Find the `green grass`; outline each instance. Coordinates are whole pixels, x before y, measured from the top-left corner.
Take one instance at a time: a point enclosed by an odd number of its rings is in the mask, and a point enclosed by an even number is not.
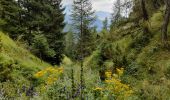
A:
[[[41,60],[33,55],[27,50],[20,46],[16,44],[16,42],[9,38],[10,37],[4,34],[5,33],[0,32],[0,45],[1,43],[0,49],[1,47],[0,54],[0,89],[4,89],[4,97],[5,95],[7,99],[17,98],[18,96],[18,95],[15,91],[19,90],[17,89],[22,89],[23,86],[26,86],[27,90],[31,85],[39,85],[36,83],[36,79],[34,78],[34,74],[43,68],[51,66],[51,65]],[[0,99],[2,98],[1,96]]]
[[[124,26],[120,26],[119,28],[115,28],[115,30],[105,37],[100,41],[106,41],[105,46],[103,47],[107,48],[104,51],[100,52],[100,50],[96,50],[91,56],[85,59],[85,62],[86,66],[90,66],[90,68],[94,68],[107,67],[110,69],[114,69],[116,67],[125,67],[125,74],[123,78],[124,79],[123,81],[129,84],[134,88],[135,94],[138,98],[138,100],[144,100],[142,99],[152,100],[156,99],[157,100],[169,100],[170,98],[170,65],[170,51],[164,48],[161,42],[161,29],[163,18],[163,12],[159,11],[163,8],[160,8],[160,10],[155,12],[151,17],[148,23],[148,26],[151,33],[151,37],[145,37],[142,31],[142,26],[131,28],[133,27],[127,27],[124,31],[122,27],[126,27],[126,25]],[[113,63],[115,59],[118,63],[123,61],[122,58],[124,55],[126,59],[126,65],[120,66],[118,66]],[[101,60],[100,55],[104,55],[107,59],[104,61],[102,66],[98,66],[98,60]],[[168,27],[168,32],[170,32],[170,24]],[[111,37],[112,39],[109,38]],[[118,45],[118,50],[117,48]],[[120,65],[122,64],[117,64]]]
[[[2,44],[2,53],[8,55],[6,56],[10,56],[13,59],[19,61],[17,62],[21,62],[21,65],[28,66],[28,67],[41,68],[39,69],[50,66],[48,63],[46,63],[33,55],[27,50],[19,46],[11,39],[6,35],[1,32],[0,33]]]

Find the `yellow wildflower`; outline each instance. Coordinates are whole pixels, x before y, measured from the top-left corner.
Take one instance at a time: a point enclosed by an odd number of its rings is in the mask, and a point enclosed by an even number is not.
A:
[[[134,93],[133,90],[129,90],[125,92],[124,95],[125,98],[130,96]]]
[[[104,89],[109,91],[110,93],[116,95],[119,99],[119,97],[124,98],[126,98],[132,95],[133,94],[133,90],[131,89],[129,85],[122,83],[120,79],[120,76],[124,75],[123,74],[124,69],[122,68],[118,69],[118,68],[116,69],[117,73],[112,75],[111,71],[109,71],[105,72],[105,74],[107,78],[105,81],[106,84],[104,88],[103,86]]]
[[[51,67],[50,67],[46,69],[49,73],[54,73],[55,69]]]
[[[122,76],[124,71],[124,68],[118,69],[117,67],[116,70],[119,76]]]
[[[112,83],[114,81],[110,80],[105,80],[106,83]]]
[[[43,76],[46,72],[44,71],[40,71],[36,73],[35,76],[36,77],[38,78]]]
[[[48,77],[47,82],[48,85],[50,85],[54,83],[57,79],[58,78]]]
[[[49,85],[53,84],[59,77],[59,75],[63,72],[64,68],[63,67],[59,68],[49,67],[45,69],[36,73],[35,75],[37,78],[41,78],[45,81],[43,82]]]
[[[64,70],[63,66],[62,68],[61,66],[60,68],[58,68],[59,73],[62,73]]]
[[[97,91],[101,91],[104,90],[100,87],[97,87],[93,90]]]
[[[47,83],[49,85],[51,85],[53,82],[51,78],[48,78]]]
[[[112,72],[111,71],[107,71],[106,73],[105,71],[105,74],[107,78],[111,78],[112,74]]]

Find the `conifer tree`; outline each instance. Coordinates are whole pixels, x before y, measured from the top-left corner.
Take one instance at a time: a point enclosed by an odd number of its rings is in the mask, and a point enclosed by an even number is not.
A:
[[[93,12],[91,1],[89,0],[74,0],[73,8],[72,11],[72,15],[71,15],[72,17],[74,28],[77,32],[76,34],[78,43],[77,44],[77,55],[83,54],[83,57],[87,56],[91,53],[92,49],[91,47],[92,47],[91,43],[92,39],[92,35],[93,23],[95,19],[94,10]],[[80,50],[81,46],[83,47],[82,50]],[[77,58],[81,58],[80,56]]]
[[[16,38],[20,31],[22,27],[20,27],[20,23],[19,23],[21,19],[20,20],[19,13],[21,10],[22,9],[18,6],[18,2],[15,0],[1,0],[0,3],[1,7],[0,14],[1,14],[0,16],[1,22],[2,20],[6,22],[5,26],[2,26],[2,30],[5,31],[7,31],[12,38]]]
[[[65,34],[63,32],[64,26],[65,28],[64,18],[65,14],[64,16],[63,12],[65,8],[62,8],[61,1],[63,0],[46,0],[45,5],[46,3],[47,16],[48,14],[49,18],[46,22],[44,26],[43,28],[42,26],[42,29],[47,38],[49,42],[50,48],[54,48],[53,49],[55,52],[56,53],[54,57],[49,57],[48,60],[50,62],[53,64],[60,64],[61,61],[63,57],[64,49],[64,36]]]
[[[115,4],[114,3],[116,11],[114,13],[116,14],[113,14],[113,19],[118,22],[120,20],[121,16],[121,8],[122,8],[121,4],[121,0],[117,0]]]
[[[168,45],[167,43],[168,39],[168,35],[167,30],[168,32],[168,28],[170,17],[170,1],[169,0],[165,0],[165,3],[166,7],[164,19],[162,27],[162,41],[165,47],[169,46]]]
[[[103,30],[106,30],[107,32],[108,28],[108,19],[107,16],[103,22]]]
[[[111,29],[120,22],[120,21],[122,17],[121,12],[122,14],[122,9],[121,0],[116,0],[114,4],[113,5],[113,12],[111,18],[111,24],[110,29]]]
[[[45,48],[49,48],[45,55],[43,50],[38,50],[42,52],[39,53],[44,55],[43,60],[50,62],[52,64],[58,64],[61,62],[63,53],[64,53],[64,34],[62,31],[65,25],[64,22],[64,13],[63,15],[64,8],[61,7],[61,0],[0,0],[0,5],[2,5],[2,7],[0,7],[1,20],[1,24],[3,20],[8,23],[2,28],[5,32],[6,30],[12,38],[15,39],[20,35],[22,34],[23,36],[23,40],[25,40],[32,49],[41,49],[39,48],[33,48],[35,47],[35,42],[39,44],[44,44]],[[39,35],[44,37],[37,38],[35,37]],[[55,51],[55,54],[52,52],[52,56],[50,52],[50,51]],[[48,42],[44,42],[45,39]],[[43,40],[44,41],[39,41],[39,40]]]
[[[95,19],[94,12],[92,9],[92,5],[90,1],[91,0],[74,0],[73,5],[72,13],[72,17],[74,28],[77,32],[78,36],[77,34],[78,39],[77,37],[78,42],[77,45],[78,59],[81,60],[81,67],[80,84],[81,88],[80,99],[83,100],[84,98],[83,93],[84,95],[84,90],[85,86],[84,77],[83,61],[84,57],[90,54],[91,48],[92,35],[91,31],[92,27],[92,25]]]

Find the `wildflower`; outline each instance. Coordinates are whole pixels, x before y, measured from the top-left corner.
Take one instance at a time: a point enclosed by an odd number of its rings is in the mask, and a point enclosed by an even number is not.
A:
[[[105,80],[106,83],[112,83],[114,81],[110,80]]]
[[[36,73],[35,76],[36,77],[38,78],[43,76],[45,73],[45,71],[40,71]]]
[[[54,73],[55,69],[51,67],[50,67],[46,69],[45,70],[50,73]]]
[[[65,68],[61,67],[59,69],[58,67],[58,72],[61,73],[65,70],[63,69]]]
[[[106,73],[105,71],[105,74],[107,78],[111,78],[112,74],[112,72],[111,71],[107,71]]]
[[[124,75],[123,74],[124,69],[122,68],[118,69],[118,68],[116,69],[117,73],[112,75],[112,72],[110,71],[105,72],[105,74],[107,78],[105,81],[106,84],[105,85],[103,88],[109,92],[110,94],[114,94],[116,97],[120,99],[129,97],[130,96],[133,94],[133,90],[131,89],[129,85],[122,83],[120,79],[120,76]]]
[[[48,85],[50,85],[54,83],[57,79],[58,78],[48,77],[47,82]]]
[[[113,77],[118,78],[118,75],[117,74],[113,74]]]
[[[62,73],[63,73],[64,68],[63,67],[59,68],[49,67],[45,69],[36,73],[35,76],[38,78],[40,78],[44,80],[42,81],[48,85],[49,85],[53,84],[56,80],[57,82],[57,80],[61,74]]]
[[[119,76],[122,76],[124,71],[124,68],[118,69],[117,67],[116,70]]]
[[[126,91],[124,95],[126,97],[128,97],[132,95],[133,94],[133,90],[128,90],[130,91]]]
[[[101,91],[104,90],[100,87],[97,87],[93,90],[97,91]]]

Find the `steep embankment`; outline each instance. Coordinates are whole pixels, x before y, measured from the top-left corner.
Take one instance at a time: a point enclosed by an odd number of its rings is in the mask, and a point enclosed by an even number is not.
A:
[[[46,67],[50,66],[49,64],[42,61],[38,58],[33,55],[28,51],[20,46],[16,44],[16,42],[11,39],[6,35],[4,33],[0,32],[0,89],[2,89],[4,90],[0,92],[1,95],[5,95],[13,97],[15,97],[16,93],[17,90],[22,88],[23,86],[28,88],[31,85],[36,85],[36,79],[34,78],[34,74],[41,69]]]

